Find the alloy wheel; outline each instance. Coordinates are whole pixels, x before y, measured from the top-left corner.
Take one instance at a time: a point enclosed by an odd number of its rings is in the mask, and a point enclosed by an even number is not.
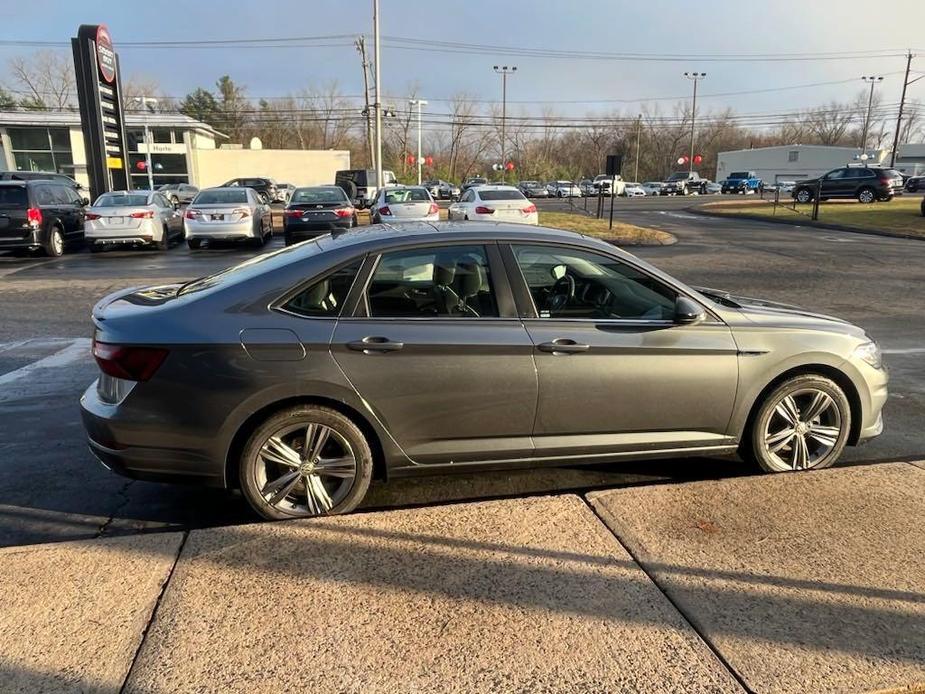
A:
[[[831,395],[817,388],[805,388],[785,394],[777,403],[765,426],[762,440],[772,467],[780,471],[808,469],[815,467],[837,446],[842,430],[842,418],[838,407]]]
[[[869,204],[874,202],[875,196],[873,191],[869,189],[864,189],[859,193],[858,198],[861,203]]]
[[[258,459],[255,471],[257,489],[266,503],[278,511],[294,516],[314,516],[327,514],[345,499],[353,486],[357,473],[356,457],[347,439],[331,427],[317,423],[302,423],[284,427],[266,439],[257,454]]]
[[[63,236],[59,230],[53,229],[51,236],[51,243],[54,255],[59,256],[63,254],[64,246],[64,241]]]

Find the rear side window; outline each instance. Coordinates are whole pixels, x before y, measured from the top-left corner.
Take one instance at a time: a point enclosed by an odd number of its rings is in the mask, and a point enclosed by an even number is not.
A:
[[[0,207],[28,207],[28,194],[25,187],[17,186],[0,186]]]
[[[37,204],[41,206],[44,205],[52,205],[56,204],[52,187],[47,185],[39,185],[34,187],[34,194]]]
[[[465,318],[498,317],[498,309],[492,286],[486,252],[483,246],[447,246],[396,251],[382,255],[367,290],[367,299],[370,316],[379,318]]]
[[[312,284],[288,301],[282,308],[290,312],[307,317],[336,317],[340,313],[362,262],[358,259],[348,265],[337,270]]]

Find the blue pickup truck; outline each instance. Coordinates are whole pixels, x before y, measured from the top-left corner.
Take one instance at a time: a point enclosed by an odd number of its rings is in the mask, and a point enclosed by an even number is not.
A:
[[[721,194],[736,193],[760,192],[763,187],[763,182],[754,171],[739,171],[730,173],[722,183]]]

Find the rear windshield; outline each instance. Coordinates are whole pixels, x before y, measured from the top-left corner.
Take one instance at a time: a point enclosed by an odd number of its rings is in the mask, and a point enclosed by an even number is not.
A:
[[[28,197],[26,188],[21,186],[0,186],[0,207],[28,207]]]
[[[527,200],[520,191],[514,190],[481,190],[478,194],[481,199],[485,201],[516,200]]]
[[[291,203],[306,203],[311,204],[340,203],[347,202],[347,198],[341,188],[304,188],[295,190],[291,198]]]
[[[110,207],[131,206],[129,207],[146,206],[148,203],[148,195],[103,195],[98,198],[94,204],[94,207]]]
[[[538,181],[522,181],[520,185],[521,185],[525,187],[534,187],[538,185]]]
[[[232,204],[247,203],[248,199],[246,190],[207,190],[199,193],[194,200],[194,204]]]
[[[483,178],[472,178],[467,181],[470,184],[483,184],[487,183],[487,179]]]
[[[422,189],[390,189],[385,194],[385,200],[387,204],[410,202],[429,202],[430,198],[426,190]]]
[[[731,178],[749,178],[748,173],[749,172],[731,172],[728,177]]]

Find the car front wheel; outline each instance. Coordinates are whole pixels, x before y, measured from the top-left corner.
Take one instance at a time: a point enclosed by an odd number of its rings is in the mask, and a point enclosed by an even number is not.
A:
[[[805,189],[801,189],[796,193],[795,198],[798,203],[805,204],[812,200],[812,195],[809,190]]]
[[[780,384],[764,398],[753,417],[747,439],[743,441],[742,454],[757,463],[765,472],[782,472],[829,467],[836,462],[845,447],[851,426],[851,411],[846,395],[834,381],[822,375],[799,375]]]
[[[316,405],[301,405],[287,409],[268,418],[250,437],[244,449],[240,463],[240,483],[243,494],[255,511],[266,519],[275,520],[346,513],[356,508],[365,496],[372,476],[373,462],[370,446],[361,431],[352,420],[336,410]]]

